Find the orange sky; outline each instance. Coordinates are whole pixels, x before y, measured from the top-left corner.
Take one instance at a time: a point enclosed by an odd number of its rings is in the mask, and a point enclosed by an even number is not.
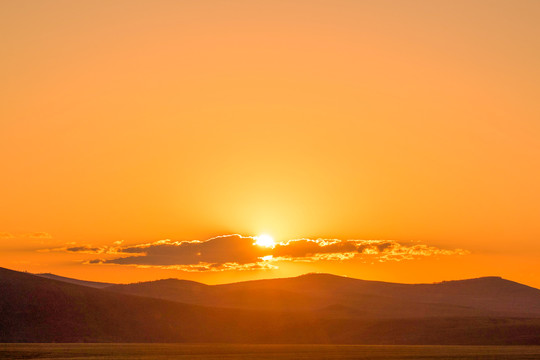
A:
[[[540,288],[540,102],[540,1],[500,1],[344,1],[119,1],[21,1],[0,2],[0,155],[0,266],[12,269],[53,273],[92,280],[125,282],[175,277],[214,283],[324,271],[358,278],[407,282],[427,282],[495,274]],[[109,249],[136,247],[168,239],[179,249],[181,241],[208,240],[224,234],[256,235],[270,233],[278,243],[294,239],[341,239],[341,247],[367,240],[391,241],[391,251],[408,251],[417,243],[432,249],[411,259],[389,260],[385,248],[378,254],[357,252],[348,260],[328,259],[315,254],[270,262],[278,269],[199,271],[107,263],[89,264],[93,261],[123,258]],[[218,250],[234,259],[238,251],[255,251],[232,247]],[[66,249],[84,246],[99,250],[83,252]]]

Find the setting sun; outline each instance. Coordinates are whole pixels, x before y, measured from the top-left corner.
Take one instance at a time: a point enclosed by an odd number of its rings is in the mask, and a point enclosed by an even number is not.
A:
[[[262,247],[266,247],[273,248],[276,244],[272,236],[265,234],[263,234],[256,237],[255,236],[255,240],[256,240],[254,244]]]

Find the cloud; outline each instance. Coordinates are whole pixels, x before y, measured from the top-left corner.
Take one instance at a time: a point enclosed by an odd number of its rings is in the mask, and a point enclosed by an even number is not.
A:
[[[461,249],[443,249],[425,244],[413,243],[402,243],[392,240],[350,240],[328,239],[293,239],[276,244],[273,248],[255,245],[255,238],[235,234],[219,236],[203,241],[196,240],[184,241],[161,240],[156,242],[122,247],[122,242],[117,242],[112,246],[99,247],[85,246],[75,246],[64,248],[64,251],[101,254],[108,255],[104,258],[89,260],[87,264],[106,264],[129,265],[141,267],[156,267],[186,271],[258,270],[277,268],[274,263],[286,261],[333,261],[355,259],[367,261],[396,261],[411,260],[423,257],[442,255],[466,255],[468,251]]]
[[[355,240],[321,239],[314,240],[308,239],[297,239],[278,244],[275,248],[273,255],[279,259],[302,260],[338,260],[354,258],[360,258],[375,259],[379,261],[398,261],[436,255],[466,255],[468,251],[461,249],[447,250],[423,244],[403,244],[393,240]]]
[[[46,244],[50,245],[52,237],[49,233],[43,232],[36,232],[18,233],[1,231],[0,234],[0,242],[3,248],[7,250],[8,249],[12,251],[17,250],[38,250]]]
[[[0,239],[7,239],[20,238],[41,239],[52,239],[52,235],[46,232],[21,233],[15,234],[10,233],[6,232],[0,232]]]
[[[196,271],[237,269],[268,267],[260,263],[263,256],[269,255],[268,249],[254,246],[255,239],[251,237],[245,237],[238,235],[223,235],[202,242],[197,240],[176,242],[169,240],[162,240],[152,243],[126,247],[120,247],[116,249],[119,253],[133,255],[106,260],[100,260],[99,263],[129,265],[171,267],[180,267],[185,270],[196,269]]]
[[[124,241],[115,241],[112,246],[104,245],[106,246],[98,246],[86,245],[76,246],[75,247],[76,243],[68,243],[67,246],[52,248],[41,249],[37,251],[44,252],[56,251],[63,252],[70,252],[90,254],[107,254],[111,255],[128,254],[123,252],[122,253],[121,245]]]
[[[32,233],[24,234],[24,236],[33,239],[52,239],[52,235],[48,233],[44,232],[36,232]]]
[[[240,264],[233,262],[221,264],[200,263],[196,265],[169,265],[165,266],[161,265],[137,265],[137,267],[142,268],[158,267],[161,269],[167,269],[178,270],[188,272],[222,271],[233,270],[239,271],[256,270],[260,270],[277,269],[278,267],[268,262],[261,261],[263,262],[244,264]],[[109,263],[99,259],[97,260],[92,260],[87,263],[93,264],[100,264]]]
[[[83,246],[79,246],[77,247],[73,247],[65,248],[66,251],[73,252],[93,253],[100,253],[102,252],[102,248],[97,247]]]

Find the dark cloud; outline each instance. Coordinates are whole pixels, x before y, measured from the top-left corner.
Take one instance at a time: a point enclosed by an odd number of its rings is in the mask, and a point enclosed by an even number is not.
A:
[[[286,242],[278,244],[274,249],[272,255],[279,257],[290,257],[294,258],[301,257],[309,257],[321,254],[356,252],[356,244],[350,241],[328,240],[330,241],[322,240],[298,239],[300,240],[290,240]]]
[[[107,260],[103,263],[141,265],[160,265],[164,266],[181,265],[215,264],[217,267],[227,263],[234,263],[239,265],[250,264],[259,262],[261,257],[269,255],[271,249],[254,246],[254,238],[237,235],[227,235],[213,238],[206,241],[194,241],[174,242],[167,240],[149,244],[120,248],[118,252],[129,254],[142,254],[138,255]]]
[[[72,252],[86,252],[97,253],[101,252],[101,248],[95,247],[83,246],[79,246],[77,247],[72,247],[66,248],[67,251]]]
[[[300,239],[296,240],[292,240],[276,245],[273,254],[274,256],[299,258],[310,257],[328,254],[371,254],[380,253],[391,250],[394,247],[399,244],[394,241],[386,240],[349,240],[327,239],[319,239],[315,240],[307,239]]]
[[[184,241],[176,242],[169,240],[163,240],[152,243],[129,246],[122,246],[118,242],[115,246],[99,248],[86,246],[73,247],[66,249],[70,251],[93,252],[116,256],[108,259],[95,259],[87,262],[91,264],[108,264],[133,265],[142,267],[151,266],[189,271],[249,270],[275,268],[272,264],[279,261],[306,261],[329,260],[344,260],[353,258],[368,259],[382,261],[399,261],[434,255],[462,255],[468,253],[462,249],[448,250],[417,243],[409,244],[402,244],[392,240],[350,240],[328,239],[297,239],[279,243],[272,247],[263,247],[255,245],[256,238],[237,235],[223,235],[204,241]]]

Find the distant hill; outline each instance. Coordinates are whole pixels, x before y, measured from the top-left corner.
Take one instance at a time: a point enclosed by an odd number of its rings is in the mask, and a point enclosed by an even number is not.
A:
[[[293,300],[290,310],[266,310],[210,307],[126,294],[73,284],[0,268],[0,342],[143,342],[304,343],[382,344],[540,344],[540,319],[531,317],[477,316],[421,316],[405,318],[346,315],[350,305],[335,304],[327,306],[323,311],[310,309],[311,304],[318,304],[324,293],[331,291],[342,295],[354,290],[353,282],[358,280],[322,275],[212,286],[186,281],[166,280],[157,282],[161,287],[172,286],[175,292],[182,286],[195,295],[198,289],[217,291],[228,289],[239,299],[245,294],[250,301],[255,301],[251,289],[262,289],[254,292],[261,301],[274,292],[277,300]],[[518,285],[503,283],[501,292],[513,291],[516,296],[530,294]],[[491,294],[499,285],[492,287],[488,286],[479,295]],[[440,284],[462,295],[455,287],[457,283]],[[303,309],[301,305],[303,301],[313,301]],[[407,300],[408,307],[414,300]],[[364,310],[352,308],[355,312]],[[275,308],[283,309],[282,305]]]
[[[248,342],[264,342],[267,338],[280,342],[287,342],[286,336],[297,323],[309,325],[312,320],[302,315],[260,313],[240,310],[225,310],[115,293],[0,268],[0,342]],[[293,338],[301,342],[302,337],[294,334]],[[314,333],[309,333],[309,339],[315,341]]]
[[[96,288],[104,288],[113,285],[115,285],[111,283],[99,282],[81,280],[61,276],[49,273],[40,273],[35,275],[42,277],[60,281],[79,285]]]
[[[112,285],[107,290],[135,295],[159,298],[186,303],[218,307],[261,310],[288,311],[316,311],[321,316],[343,318],[369,318],[382,319],[438,317],[540,317],[540,290],[496,277],[489,277],[467,280],[451,281],[434,284],[401,284],[361,280],[327,274],[308,274],[300,277],[251,281],[211,286],[191,281],[171,279],[124,285]]]

